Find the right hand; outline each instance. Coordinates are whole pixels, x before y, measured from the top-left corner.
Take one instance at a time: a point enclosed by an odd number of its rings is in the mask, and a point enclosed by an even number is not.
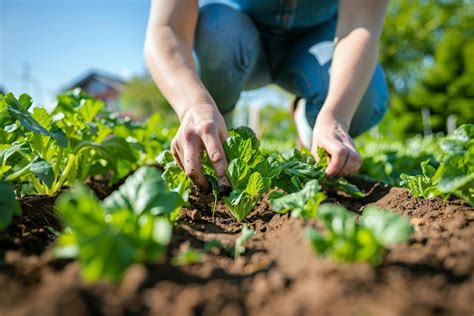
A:
[[[209,191],[209,184],[203,173],[201,162],[202,150],[206,151],[216,172],[219,187],[226,186],[230,186],[226,176],[227,161],[222,144],[228,137],[228,132],[223,117],[215,106],[211,104],[204,104],[200,105],[195,105],[187,109],[180,118],[181,123],[178,131],[171,145],[171,151],[175,159],[187,175],[199,189],[205,192]]]

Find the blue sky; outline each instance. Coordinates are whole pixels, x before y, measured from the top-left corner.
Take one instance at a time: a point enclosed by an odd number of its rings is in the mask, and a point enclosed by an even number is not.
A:
[[[63,87],[91,69],[98,69],[124,77],[145,73],[145,66],[143,56],[143,45],[150,1],[148,0],[0,0],[0,86],[7,90],[16,93],[26,92],[32,95],[37,104],[50,103],[53,96]],[[28,85],[23,78],[29,64],[31,80]]]

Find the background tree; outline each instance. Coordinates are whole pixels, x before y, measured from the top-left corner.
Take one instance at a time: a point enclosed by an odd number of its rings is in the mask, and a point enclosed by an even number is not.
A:
[[[459,124],[466,122],[473,122],[472,100],[472,83],[474,79],[472,68],[473,58],[472,45],[474,18],[474,0],[428,1],[401,0],[391,2],[385,23],[381,46],[381,60],[386,72],[391,94],[390,102],[391,108],[379,130],[400,137],[423,132],[421,108],[429,108],[432,115],[433,132],[446,131],[445,124],[447,117],[452,114],[457,114]]]

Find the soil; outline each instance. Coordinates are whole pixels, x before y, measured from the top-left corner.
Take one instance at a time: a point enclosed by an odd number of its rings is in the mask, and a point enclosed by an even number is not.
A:
[[[189,248],[201,249],[207,241],[215,239],[230,247],[239,235],[242,225],[233,219],[222,204],[218,204],[216,212],[212,215],[212,197],[193,198],[191,208],[184,209],[175,229],[167,258],[164,262],[149,266],[137,265],[129,269],[120,285],[114,286],[106,283],[86,284],[80,279],[80,267],[76,261],[53,259],[51,252],[59,225],[54,215],[53,197],[29,197],[21,200],[24,216],[15,219],[8,229],[0,235],[0,315],[273,315],[474,315],[474,210],[460,200],[423,199],[413,198],[407,190],[374,183],[367,186],[369,194],[359,201],[335,194],[330,195],[330,200],[344,205],[353,211],[360,212],[368,205],[375,204],[410,218],[415,230],[412,240],[408,244],[399,245],[390,250],[379,267],[374,268],[366,264],[342,264],[316,257],[304,236],[306,228],[317,224],[273,213],[265,198],[245,222],[258,233],[246,245],[246,252],[236,260],[223,250],[215,249],[204,255],[202,263],[175,267],[168,262],[170,258]]]

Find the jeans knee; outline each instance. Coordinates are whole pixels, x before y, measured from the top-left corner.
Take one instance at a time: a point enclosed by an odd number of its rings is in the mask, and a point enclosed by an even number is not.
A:
[[[195,51],[202,64],[203,62],[209,71],[214,71],[223,67],[229,67],[233,64],[245,69],[251,62],[251,58],[249,58],[249,52],[259,36],[258,32],[249,17],[245,14],[225,4],[219,3],[211,3],[200,8],[199,17],[195,37]]]
[[[249,36],[249,28],[248,24],[253,22],[244,14],[227,5],[220,3],[210,3],[200,8],[198,22],[196,29],[195,41],[194,48],[201,62],[206,64],[206,69],[215,70],[224,67],[230,67],[229,62],[237,62],[241,61],[245,63],[245,59],[238,60],[241,47]]]
[[[249,74],[257,60],[258,52],[256,45],[259,41],[259,33],[250,18],[245,14],[227,5],[219,3],[212,3],[201,7],[196,31],[194,47],[200,76],[202,81],[211,94],[222,113],[229,112],[234,108]]]

